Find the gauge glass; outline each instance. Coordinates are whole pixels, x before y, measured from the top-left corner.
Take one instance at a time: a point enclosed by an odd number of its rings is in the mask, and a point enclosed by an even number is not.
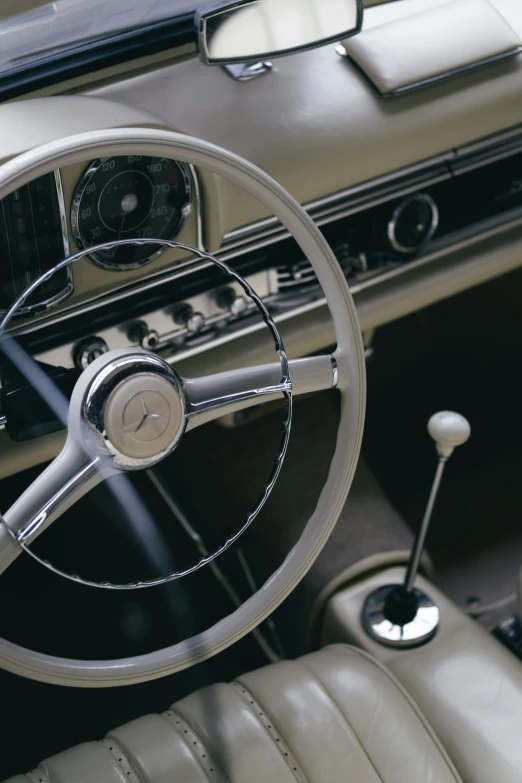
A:
[[[178,235],[190,210],[190,179],[187,167],[169,159],[143,156],[121,156],[93,161],[79,183],[74,198],[71,219],[75,240],[80,247],[85,248],[120,239],[145,238],[172,239]],[[149,244],[145,246],[127,246],[99,251],[92,254],[90,259],[101,266],[113,269],[131,269],[147,263],[166,249]]]

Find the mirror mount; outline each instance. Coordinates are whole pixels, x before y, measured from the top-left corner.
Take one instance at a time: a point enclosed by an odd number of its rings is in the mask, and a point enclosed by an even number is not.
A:
[[[232,78],[237,81],[249,81],[272,71],[273,67],[271,62],[267,61],[261,61],[257,62],[246,62],[221,66],[228,74]]]
[[[363,18],[363,0],[221,0],[196,12],[195,20],[199,55],[205,65],[240,66],[262,63],[273,58],[304,51],[331,43],[336,43],[360,32]],[[254,73],[241,79],[253,78],[261,73]]]

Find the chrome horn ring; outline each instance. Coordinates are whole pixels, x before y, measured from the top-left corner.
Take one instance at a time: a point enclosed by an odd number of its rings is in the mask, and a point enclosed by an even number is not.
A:
[[[159,357],[137,349],[111,351],[96,359],[81,376],[85,381],[79,395],[74,392],[69,413],[69,432],[74,429],[76,445],[92,458],[92,468],[106,478],[119,472],[134,471],[152,467],[174,451],[181,439],[191,418],[198,413],[197,406],[191,404],[185,393],[182,380],[168,364]],[[146,238],[117,240],[85,249],[63,260],[31,283],[11,306],[0,321],[0,342],[4,336],[8,324],[17,311],[38,287],[61,269],[96,252],[121,246],[153,244],[186,251],[214,264],[242,287],[246,295],[254,301],[273,337],[281,368],[281,380],[278,385],[254,390],[257,396],[280,393],[285,401],[280,445],[269,477],[254,508],[235,532],[213,553],[188,567],[159,578],[120,584],[94,581],[63,571],[35,553],[28,545],[43,531],[54,508],[41,512],[18,531],[14,531],[4,519],[5,528],[21,548],[41,565],[61,577],[86,586],[115,590],[139,589],[165,584],[191,574],[223,553],[247,530],[264,506],[277,480],[288,448],[292,417],[292,385],[288,360],[280,334],[270,313],[261,299],[247,281],[227,264],[202,250],[172,240]],[[146,410],[145,392],[163,399],[170,412],[168,423],[156,437],[143,439],[134,437],[148,420],[164,420],[161,413],[155,414]],[[138,412],[130,411],[131,424],[137,423],[137,428],[126,436],[126,415],[137,396],[145,406],[144,417],[140,420]],[[161,444],[160,450],[155,452],[154,445],[158,439]],[[145,379],[146,388],[141,386],[137,379]],[[136,372],[136,365],[140,365],[141,372]],[[216,405],[222,405],[222,400],[216,400]],[[180,406],[172,415],[176,403]],[[122,432],[118,433],[120,419]],[[77,418],[71,422],[71,414]]]

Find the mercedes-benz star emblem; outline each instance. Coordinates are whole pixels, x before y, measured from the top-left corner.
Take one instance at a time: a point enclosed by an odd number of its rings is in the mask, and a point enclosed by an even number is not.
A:
[[[135,394],[126,405],[123,412],[123,424],[126,431],[132,438],[140,442],[151,442],[162,436],[168,428],[171,417],[171,411],[167,399],[159,392],[149,389]]]

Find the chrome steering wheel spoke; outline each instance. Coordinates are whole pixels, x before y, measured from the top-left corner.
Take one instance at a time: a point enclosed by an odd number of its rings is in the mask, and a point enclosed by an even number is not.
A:
[[[187,398],[188,405],[187,414],[187,430],[194,428],[228,414],[270,401],[290,391],[295,395],[335,388],[337,384],[335,358],[328,356],[314,357],[289,361],[289,365],[291,381],[281,377],[281,365],[277,363],[266,364],[197,378],[183,378],[182,382]]]
[[[20,552],[20,548],[24,549],[68,509],[93,488],[114,473],[108,461],[99,455],[89,455],[79,443],[69,436],[61,452],[55,459],[17,500],[3,516],[0,532],[4,539],[6,532],[16,545],[0,548],[0,574],[8,567]]]

